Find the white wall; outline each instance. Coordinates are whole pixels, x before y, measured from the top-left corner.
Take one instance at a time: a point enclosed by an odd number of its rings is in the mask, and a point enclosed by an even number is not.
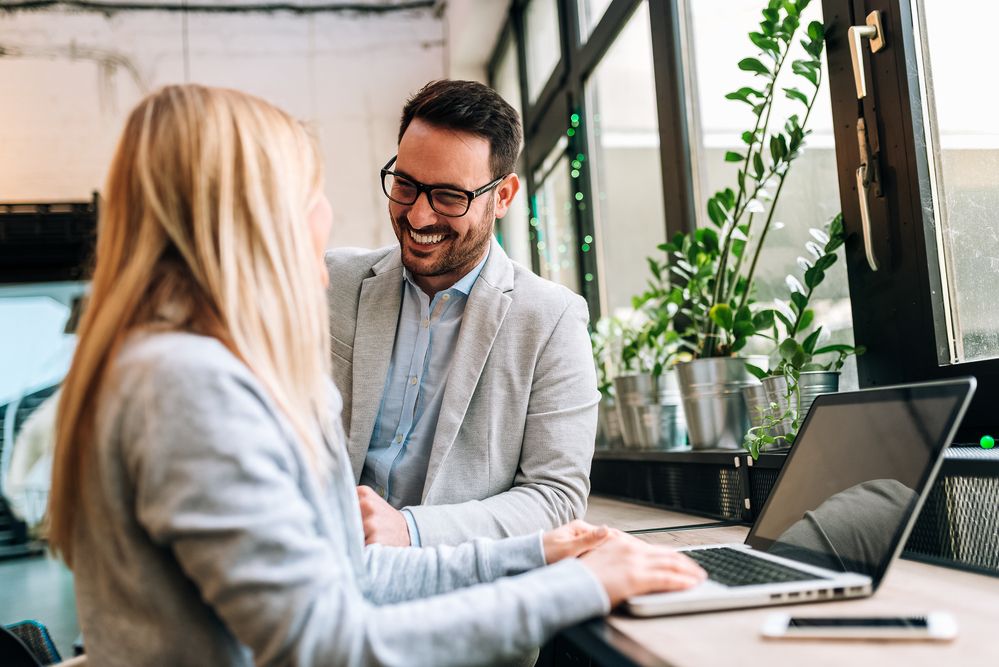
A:
[[[428,9],[384,14],[189,14],[187,18],[187,59],[190,81],[242,89],[264,97],[318,127],[327,167],[327,192],[334,206],[335,224],[329,245],[374,247],[394,242],[378,180],[378,170],[394,152],[399,113],[406,97],[429,80],[447,75],[444,18]],[[128,111],[146,93],[162,85],[186,80],[183,15],[164,11],[126,11],[107,15],[91,12],[48,10],[0,14],[0,201],[87,200],[103,183],[114,145]]]

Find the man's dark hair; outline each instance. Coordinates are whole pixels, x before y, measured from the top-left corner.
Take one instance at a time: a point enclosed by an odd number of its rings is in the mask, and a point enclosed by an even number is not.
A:
[[[465,132],[487,139],[490,145],[490,166],[494,179],[514,171],[520,148],[522,132],[518,113],[494,90],[478,82],[458,80],[431,81],[407,101],[402,113],[399,134],[400,143],[406,130],[414,119],[419,119],[439,128]]]

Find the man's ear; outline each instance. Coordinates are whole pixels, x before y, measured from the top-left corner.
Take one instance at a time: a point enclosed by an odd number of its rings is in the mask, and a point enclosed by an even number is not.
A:
[[[494,212],[496,218],[503,218],[509,209],[516,195],[520,188],[520,183],[519,178],[516,173],[511,173],[496,187],[496,202]]]

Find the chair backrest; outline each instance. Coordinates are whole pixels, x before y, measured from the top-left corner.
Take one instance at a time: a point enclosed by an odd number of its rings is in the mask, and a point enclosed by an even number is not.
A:
[[[44,667],[31,651],[19,637],[6,627],[0,625],[0,663],[6,667]]]
[[[52,640],[46,627],[37,621],[28,620],[6,626],[7,630],[18,639],[29,651],[39,665],[48,665],[62,661],[61,657]],[[6,661],[0,660],[0,664],[7,665]]]

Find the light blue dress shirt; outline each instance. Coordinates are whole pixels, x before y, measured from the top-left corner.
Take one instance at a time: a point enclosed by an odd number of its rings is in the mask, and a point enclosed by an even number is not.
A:
[[[360,480],[361,484],[369,486],[396,508],[419,504],[421,500],[438,419],[468,296],[488,256],[449,289],[438,292],[432,299],[416,285],[410,273],[404,268],[403,294],[392,357]],[[410,512],[402,510],[408,525],[412,546],[420,546],[418,529]]]

